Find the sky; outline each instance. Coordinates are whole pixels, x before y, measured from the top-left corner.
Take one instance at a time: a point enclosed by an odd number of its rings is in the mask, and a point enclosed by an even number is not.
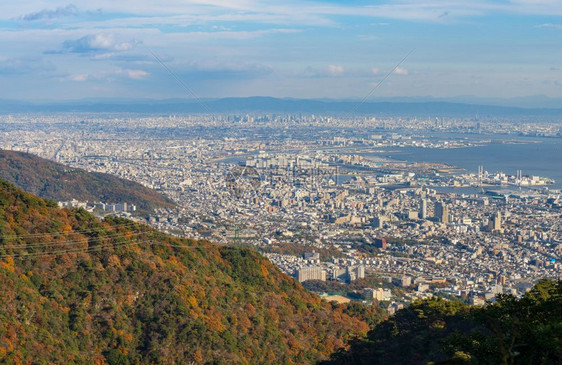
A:
[[[375,101],[386,97],[417,97],[446,98],[473,96],[481,98],[511,98],[542,95],[552,98],[562,98],[562,0],[419,0],[343,1],[165,0],[71,0],[19,0],[3,3],[0,18],[0,98],[16,100],[70,100],[86,98],[152,98],[156,99],[196,97],[205,98],[254,96],[346,99]]]

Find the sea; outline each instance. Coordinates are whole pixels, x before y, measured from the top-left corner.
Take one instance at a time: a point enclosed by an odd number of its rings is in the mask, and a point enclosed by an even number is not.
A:
[[[490,173],[503,172],[509,175],[516,175],[518,170],[522,171],[523,175],[547,177],[555,180],[554,185],[548,185],[548,189],[562,189],[562,138],[516,136],[509,134],[473,134],[441,133],[437,132],[424,135],[426,139],[443,141],[447,140],[456,141],[475,142],[476,146],[457,148],[396,147],[376,148],[382,152],[352,153],[367,156],[374,156],[394,160],[409,162],[427,162],[444,163],[448,165],[463,169],[468,173],[477,173],[478,166],[482,165],[485,171]],[[220,161],[224,163],[238,163],[246,160],[246,155],[242,156],[234,156]],[[351,180],[351,175],[343,175],[338,178],[339,184]],[[451,190],[460,192],[459,188],[451,188]]]
[[[528,137],[495,134],[478,136],[474,141],[485,140],[492,140],[492,142],[484,145],[459,148],[438,148],[404,147],[400,148],[392,147],[387,148],[388,152],[364,154],[409,162],[430,162],[443,163],[476,173],[480,164],[486,172],[493,173],[501,171],[509,175],[516,175],[518,169],[525,175],[548,177],[555,180],[555,184],[547,186],[552,189],[562,189],[562,138]],[[444,134],[437,134],[429,137],[443,140],[449,138],[453,140],[460,138],[464,135]],[[504,141],[516,141],[516,143],[508,143]]]

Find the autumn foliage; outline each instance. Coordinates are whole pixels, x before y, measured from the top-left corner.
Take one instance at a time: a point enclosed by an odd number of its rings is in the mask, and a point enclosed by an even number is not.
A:
[[[367,322],[380,315],[376,309],[352,305],[344,306],[326,302],[304,289],[298,282],[283,274],[272,264],[253,251],[217,245],[209,242],[174,238],[128,220],[111,218],[101,221],[82,210],[62,210],[47,202],[0,180],[0,363],[178,363],[236,363],[243,364],[270,363],[303,364],[325,359],[352,338],[365,335],[369,328]]]

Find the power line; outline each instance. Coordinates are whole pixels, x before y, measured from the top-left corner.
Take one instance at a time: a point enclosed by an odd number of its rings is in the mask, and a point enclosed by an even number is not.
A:
[[[213,114],[206,105],[178,76],[162,61],[159,56],[147,46],[143,43],[146,48],[161,66],[180,84],[185,91],[196,100],[198,104],[204,108],[207,113]]]
[[[85,236],[80,240],[71,240],[48,242],[41,242],[15,245],[9,244],[0,245],[0,248],[12,249],[31,248],[48,246],[52,246],[70,244],[83,243],[91,238],[107,239],[111,239],[118,238],[127,233],[114,232],[112,234],[94,237],[89,237]],[[143,231],[141,232],[133,233],[129,234],[132,236],[136,236],[147,233],[152,231]]]
[[[113,244],[99,245],[86,248],[77,248],[66,250],[55,251],[49,252],[32,253],[12,254],[8,254],[0,255],[0,258],[4,258],[9,257],[13,258],[32,257],[40,257],[45,256],[58,255],[70,253],[88,253],[105,248],[113,247],[117,247],[131,245],[136,245],[143,242],[139,241],[140,242],[131,242],[119,244]]]
[[[142,240],[137,242],[117,243],[104,244],[85,248],[78,248],[66,250],[62,250],[50,252],[45,252],[18,254],[6,254],[0,255],[0,258],[5,258],[9,257],[14,258],[25,258],[38,257],[67,254],[70,253],[90,253],[106,248],[113,248],[126,246],[130,246],[142,244],[157,245],[164,246],[168,246],[178,248],[183,248],[194,249],[199,247],[197,246],[193,246],[174,244],[163,243],[157,242],[153,242],[150,240]]]
[[[195,249],[201,247],[199,246],[192,246],[176,244],[172,244],[159,242],[152,242],[148,243],[151,245],[168,246],[178,248],[186,248]]]
[[[103,226],[103,224],[108,222],[104,221],[99,220],[101,221],[95,223],[101,223],[102,225],[101,227],[94,228],[81,230],[74,230],[67,232],[63,232],[59,231],[51,233],[42,233],[30,234],[16,235],[18,234],[0,236],[0,239],[8,239],[29,238],[40,237],[51,236],[55,234],[62,234],[67,233],[65,234],[78,233],[80,234],[85,233],[89,233],[98,232],[100,228],[125,227],[134,227],[134,225],[139,225],[148,226],[141,223],[131,222],[119,224],[109,225],[109,227]],[[52,223],[58,223],[57,221]]]
[[[394,68],[384,76],[384,78],[377,83],[370,91],[355,107],[350,114],[353,115],[357,112],[358,108],[380,87],[390,76],[393,73],[399,68],[402,63],[406,61],[406,59],[414,52],[413,48],[398,64],[396,64]]]
[[[127,228],[131,229],[135,228],[134,226],[124,225],[115,226],[101,227],[85,230],[81,230],[62,232],[64,231],[59,231],[51,233],[36,234],[24,235],[14,235],[0,236],[0,239],[31,239],[38,238],[47,237],[55,235],[67,235],[76,234],[85,235],[93,233],[108,234],[125,233],[118,230],[120,228]],[[106,232],[99,230],[105,228],[116,228],[110,232]],[[149,231],[153,229],[148,226],[144,225],[144,227],[149,228]]]

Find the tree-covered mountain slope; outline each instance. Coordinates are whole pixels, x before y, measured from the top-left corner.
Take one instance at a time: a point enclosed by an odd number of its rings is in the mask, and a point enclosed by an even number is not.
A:
[[[0,150],[0,178],[13,184],[26,191],[44,198],[60,201],[68,201],[72,199],[83,201],[102,201],[108,203],[121,203],[125,202],[136,205],[140,214],[148,214],[156,208],[170,208],[174,206],[173,202],[161,194],[138,183],[116,177],[108,174],[86,171],[81,169],[73,168],[23,152]]]
[[[0,363],[86,363],[137,364],[160,363],[238,363],[245,364],[270,363],[303,364],[325,359],[353,337],[365,335],[368,329],[381,315],[377,310],[359,305],[342,306],[326,302],[308,291],[255,252],[199,241],[175,238],[128,220],[113,218],[100,221],[83,210],[61,209],[0,180]]]
[[[522,298],[518,299],[510,295],[499,295],[496,303],[481,307],[470,307],[459,302],[450,302],[438,298],[414,302],[411,306],[398,312],[388,320],[379,324],[369,332],[367,339],[357,339],[348,350],[337,352],[327,364],[562,364],[562,281],[543,280]]]

